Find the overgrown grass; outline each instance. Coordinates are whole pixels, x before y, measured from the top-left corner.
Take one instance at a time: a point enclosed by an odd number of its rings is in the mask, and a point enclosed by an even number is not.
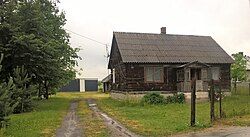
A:
[[[138,103],[119,101],[109,98],[107,99],[99,100],[98,105],[101,106],[101,109],[119,121],[124,124],[131,130],[142,135],[147,136],[164,136],[174,134],[180,132],[187,132],[187,131],[200,129],[211,126],[210,121],[210,106],[208,102],[204,103],[198,103],[196,110],[196,127],[192,129],[189,125],[190,121],[190,104],[178,104],[156,105],[142,105]],[[242,95],[234,95],[230,97],[226,97],[223,101],[223,110],[225,113],[227,118],[223,120],[224,123],[236,125],[249,125],[250,111],[250,96]],[[218,115],[218,101],[216,104],[216,115]],[[242,121],[238,120],[239,117],[242,117]]]
[[[28,113],[16,114],[10,116],[11,120],[10,121],[10,126],[5,129],[5,134],[1,134],[5,136],[22,137],[36,137],[43,136],[48,137],[53,136],[56,130],[61,124],[62,120],[68,109],[71,98],[65,98],[65,94],[58,94],[57,96],[53,96],[48,100],[36,101],[36,107],[34,111]]]
[[[87,104],[84,100],[81,100],[79,103],[78,109],[77,111],[80,118],[81,126],[83,127],[84,135],[88,137],[108,137],[109,135],[107,127],[104,125],[103,120],[96,116],[93,111],[90,110]]]

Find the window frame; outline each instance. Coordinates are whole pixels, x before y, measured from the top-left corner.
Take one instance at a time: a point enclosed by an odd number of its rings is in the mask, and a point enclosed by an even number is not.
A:
[[[147,83],[164,83],[164,67],[160,66],[145,66],[144,69],[144,82]],[[152,81],[148,81],[147,78],[147,74],[148,68],[153,68],[153,75],[152,73],[153,77],[152,75],[153,80]],[[163,71],[160,71],[160,80],[155,80],[155,74],[157,73],[155,73],[157,69],[161,69]]]

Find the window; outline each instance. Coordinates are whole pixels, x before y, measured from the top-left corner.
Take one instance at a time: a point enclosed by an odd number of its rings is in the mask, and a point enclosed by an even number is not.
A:
[[[218,67],[214,67],[212,68],[211,69],[212,75],[212,79],[215,80],[219,80],[220,74],[220,68]]]
[[[177,70],[176,75],[177,73],[177,81],[179,82],[184,81],[184,70]]]
[[[185,81],[190,81],[190,71],[185,71]]]
[[[148,82],[164,82],[163,79],[163,67],[145,67],[145,81]]]

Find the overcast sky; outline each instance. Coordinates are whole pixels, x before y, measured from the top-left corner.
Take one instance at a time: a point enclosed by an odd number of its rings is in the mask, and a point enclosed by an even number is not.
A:
[[[135,32],[154,33],[160,33],[160,28],[164,26],[167,27],[167,34],[174,34],[207,35],[212,36],[227,53],[230,54],[241,51],[250,56],[250,7],[249,0],[59,0],[62,2],[59,5],[60,9],[65,10],[67,22],[65,28],[75,32],[94,39],[103,43],[111,45],[112,39],[112,35],[113,31]],[[80,67],[83,69],[81,77],[93,77],[101,79],[107,75],[107,63],[105,46],[70,33],[71,37],[70,41],[72,47],[81,47],[82,50],[78,54],[84,59],[78,62],[79,64],[78,71]]]

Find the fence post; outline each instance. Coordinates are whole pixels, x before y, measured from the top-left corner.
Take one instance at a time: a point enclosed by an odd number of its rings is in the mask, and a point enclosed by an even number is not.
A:
[[[221,81],[220,79],[219,90],[219,110],[220,118],[222,118],[222,86]]]
[[[195,125],[195,112],[196,98],[196,79],[193,80],[191,86],[192,84],[191,98],[191,126],[194,127]]]
[[[249,97],[250,95],[250,82],[249,84]]]
[[[214,110],[214,82],[212,78],[211,83],[211,92],[210,90],[211,94],[210,108],[210,119],[212,125],[215,119]]]

